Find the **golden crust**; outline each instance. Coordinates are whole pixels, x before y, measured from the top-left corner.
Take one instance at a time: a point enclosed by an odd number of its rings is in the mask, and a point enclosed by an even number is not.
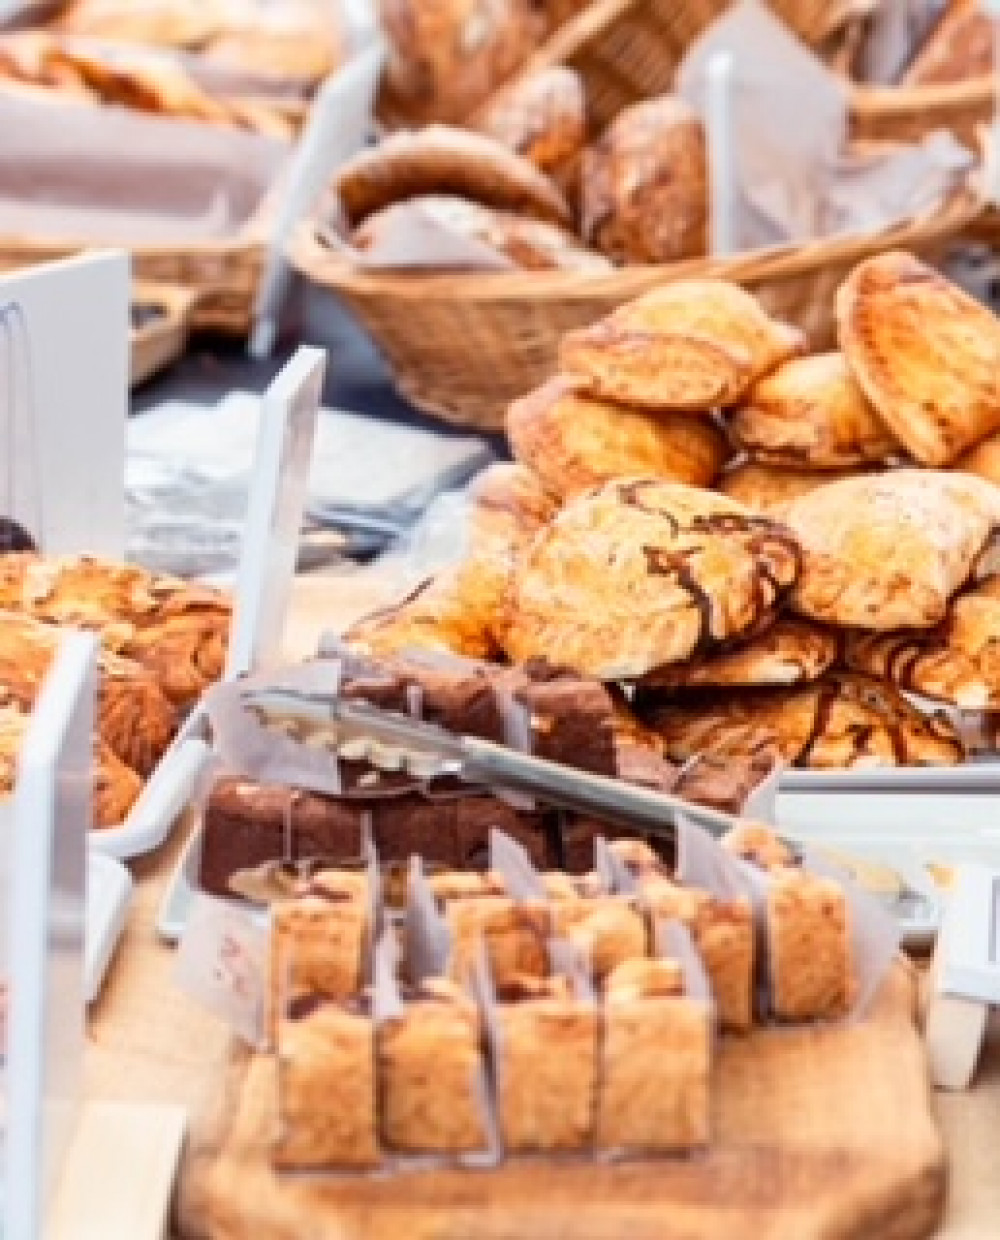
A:
[[[717,483],[717,489],[722,493],[756,511],[773,513],[779,517],[787,504],[793,500],[831,482],[856,475],[849,473],[832,472],[824,473],[812,470],[795,470],[749,461],[728,470]]]
[[[788,504],[781,515],[803,545],[803,568],[790,602],[803,615],[828,624],[883,630],[905,627],[929,627],[941,621],[950,597],[966,581],[999,513],[1000,490],[971,475],[911,469],[843,480],[816,490]]]
[[[337,185],[341,204],[352,229],[381,209],[399,202],[426,195],[444,195],[468,200],[481,205],[567,226],[572,224],[569,208],[557,187],[530,163],[489,137],[447,126],[431,126],[420,131],[396,133],[375,146],[364,150],[342,166]]]
[[[1000,428],[1000,389],[996,381],[1000,360],[1000,326],[992,312],[911,255],[892,251],[859,263],[836,294],[836,319],[840,345],[861,388],[887,426],[917,461],[930,466],[946,465],[968,448]]]
[[[557,377],[509,407],[506,420],[507,432],[515,457],[535,470],[546,489],[565,497],[624,476],[646,476],[682,482],[695,486],[708,486],[715,480],[729,453],[725,438],[712,421],[687,415],[633,410],[576,391],[569,380]]]
[[[1000,432],[981,441],[954,461],[951,467],[955,470],[974,474],[1000,487]]]
[[[621,111],[598,141],[584,153],[581,174],[581,211],[583,236],[619,263],[673,263],[707,253],[708,173],[704,134],[700,118],[684,100],[668,95],[634,104]]]
[[[767,936],[773,1013],[780,1019],[799,1021],[829,1018],[845,1014],[849,1006],[853,986],[848,907],[843,889],[832,881],[794,870],[775,874],[767,899]]]
[[[673,690],[692,688],[713,688],[791,685],[815,680],[833,665],[839,653],[839,643],[835,634],[794,616],[781,616],[761,634],[721,652],[674,666],[657,669],[643,679],[643,686]]]
[[[788,531],[768,518],[757,516],[719,495],[676,484],[641,478],[617,480],[571,501],[523,552],[513,583],[504,643],[514,662],[557,657],[565,666],[603,680],[638,678],[665,664],[676,663],[745,634],[772,614],[798,575],[798,547]]]
[[[859,674],[827,673],[819,682],[799,688],[750,690],[739,693],[708,693],[657,707],[647,713],[647,722],[663,737],[669,757],[682,762],[725,746],[748,751],[765,742],[776,747],[784,761],[802,767],[829,769],[874,765],[953,765],[964,759],[964,748],[953,726],[941,717],[922,715],[890,685]]]
[[[669,283],[620,308],[592,327],[568,333],[562,340],[559,358],[563,371],[578,377],[593,393],[628,404],[657,409],[703,412],[736,404],[755,380],[804,349],[805,339],[797,330],[771,319],[753,296],[737,286],[717,279]]]
[[[491,629],[494,619],[493,576],[475,579],[485,585],[475,596],[468,577],[462,583],[458,570],[425,581],[398,602],[374,612],[353,624],[344,635],[348,643],[370,654],[388,656],[414,649],[445,651],[473,659],[491,660],[498,653]]]
[[[853,378],[842,354],[834,352],[790,360],[755,384],[728,423],[734,442],[758,460],[781,467],[821,470],[843,470],[885,460],[897,449],[898,443],[874,410]]]
[[[566,66],[557,65],[529,74],[490,101],[476,121],[475,128],[500,142],[548,175],[555,175],[564,170],[579,156],[586,139],[587,125],[585,92],[582,79],[576,71]]]

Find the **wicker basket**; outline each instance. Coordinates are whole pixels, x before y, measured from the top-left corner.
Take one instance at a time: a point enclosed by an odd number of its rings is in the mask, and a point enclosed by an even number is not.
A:
[[[936,130],[950,130],[967,146],[974,149],[977,145],[977,133],[992,122],[994,107],[994,84],[992,78],[976,78],[964,82],[944,85],[884,87],[854,87],[850,105],[851,136],[862,139],[914,142]]]
[[[857,261],[873,253],[898,246],[933,258],[981,212],[982,198],[977,174],[935,214],[899,225],[878,234],[821,241],[721,259],[698,259],[665,266],[635,267],[597,276],[568,272],[433,273],[364,271],[319,241],[312,226],[301,230],[292,249],[291,261],[309,280],[337,295],[366,329],[392,368],[398,390],[416,406],[445,420],[490,432],[502,427],[506,405],[554,373],[559,339],[570,329],[592,323],[622,303],[658,285],[685,278],[718,274],[755,291],[773,313],[804,328],[817,348],[830,344],[833,332],[832,312],[834,290]]]
[[[131,337],[130,385],[135,388],[164,369],[182,355],[187,343],[191,315],[197,295],[189,290],[174,286],[138,282],[133,287],[133,305],[152,306],[159,313],[147,323],[132,328]]]

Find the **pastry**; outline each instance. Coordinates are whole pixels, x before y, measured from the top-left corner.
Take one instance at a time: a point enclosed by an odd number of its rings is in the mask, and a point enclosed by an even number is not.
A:
[[[312,995],[292,1001],[279,1022],[277,1068],[279,1134],[272,1157],[275,1164],[281,1170],[363,1169],[376,1166],[380,1158],[376,1128],[376,1084],[374,1032],[369,995],[336,1002]]]
[[[795,499],[841,478],[857,476],[850,472],[820,472],[812,470],[794,470],[772,466],[752,460],[739,464],[722,475],[717,484],[717,490],[753,510],[773,514],[779,518],[785,505]]]
[[[964,451],[1000,428],[1000,394],[995,379],[1000,359],[1000,325],[990,310],[908,253],[890,252],[866,260],[857,266],[837,292],[835,313],[840,346],[854,375],[875,410],[909,454],[924,465],[939,467],[952,461]]]
[[[756,380],[802,350],[806,341],[798,330],[771,319],[751,293],[721,280],[685,280],[668,283],[615,310],[609,317],[591,327],[565,334],[559,352],[560,367],[597,395],[624,403],[655,409],[702,412],[736,404]]]
[[[974,474],[1000,487],[1000,432],[982,440],[954,461],[951,468],[960,471]]]
[[[797,864],[797,857],[788,843],[780,838],[771,828],[762,824],[744,822],[733,828],[721,839],[722,846],[728,851],[763,870],[779,870]]]
[[[905,73],[901,83],[906,86],[921,86],[964,83],[970,80],[989,78],[993,71],[993,30],[989,14],[983,11],[978,0],[949,0],[935,27]]]
[[[597,1065],[597,1012],[594,1002],[577,996],[562,977],[550,977],[539,984],[538,979],[513,979],[499,992],[493,1017],[494,1033],[493,1052],[500,1137],[506,1150],[513,1153],[586,1149],[592,1139]]]
[[[559,654],[560,662],[584,675],[606,680],[638,678],[663,665],[680,662],[743,635],[768,618],[797,578],[799,552],[794,538],[785,528],[714,493],[652,479],[619,479],[569,502],[523,553],[513,583],[504,640],[508,655],[518,663]]]
[[[489,101],[475,122],[475,128],[527,159],[542,172],[554,177],[571,167],[579,156],[585,143],[587,130],[586,101],[583,81],[576,71],[564,65],[555,65],[526,75]]]
[[[531,0],[378,0],[377,13],[388,46],[384,90],[395,111],[404,113],[410,123],[448,120],[460,123],[514,73],[529,56],[544,31],[544,22]]]
[[[669,758],[682,762],[724,746],[746,752],[763,745],[775,748],[785,762],[803,767],[826,769],[878,765],[954,765],[964,758],[964,747],[953,726],[941,717],[922,715],[889,684],[858,674],[831,672],[812,684],[796,688],[746,690],[740,693],[709,692],[646,710],[646,721],[663,736]]]
[[[547,943],[551,927],[549,912],[544,905],[527,902],[517,903],[507,895],[486,895],[449,901],[444,910],[451,938],[448,972],[450,977],[460,982],[467,981],[483,946],[496,987],[502,988],[511,978],[521,976],[546,976],[549,971]]]
[[[600,982],[622,962],[647,955],[647,935],[645,921],[639,910],[627,900],[617,896],[602,896],[585,899],[554,901],[552,908],[552,931],[555,938],[564,939],[579,948],[588,962],[593,977]]]
[[[374,213],[394,204],[425,195],[451,196],[489,207],[565,226],[572,224],[569,209],[556,185],[527,161],[491,138],[464,130],[432,125],[420,131],[396,133],[356,155],[342,166],[337,182],[340,202],[350,228],[355,228]]]
[[[780,748],[772,736],[751,729],[735,730],[731,737],[718,738],[711,750],[694,755],[685,761],[679,773],[673,792],[683,799],[715,808],[731,814],[741,814],[749,797],[770,774],[781,759]]]
[[[846,1014],[851,1000],[853,987],[848,908],[844,891],[837,883],[794,869],[775,872],[768,890],[766,906],[767,943],[772,1014],[780,1020],[799,1021],[829,1018]]]
[[[715,654],[654,670],[642,680],[643,687],[671,690],[796,684],[815,680],[833,665],[839,653],[839,641],[834,633],[795,616],[781,616],[760,635]]]
[[[1000,576],[990,576],[954,597],[944,621],[932,629],[871,633],[856,632],[846,635],[845,660],[854,669],[891,680],[899,689],[970,710],[1000,710]]]
[[[317,21],[315,12],[278,11],[258,5],[249,21],[229,23],[215,35],[203,52],[204,63],[220,70],[254,80],[315,89],[346,59],[348,51],[335,17],[322,12]]]
[[[620,477],[641,476],[677,481],[704,487],[711,485],[729,456],[725,438],[712,421],[679,414],[633,410],[578,392],[569,380],[557,377],[509,407],[506,418],[507,435],[516,458],[535,471],[546,490],[565,498]]]
[[[97,764],[93,792],[93,826],[97,828],[113,827],[124,823],[143,790],[143,781],[137,772],[123,762],[105,742],[99,742],[97,749]]]
[[[621,963],[605,981],[604,996],[607,1001],[620,1003],[645,997],[663,997],[684,995],[684,981],[683,972],[678,962],[671,959],[633,958]]]
[[[638,102],[622,110],[597,142],[584,153],[581,174],[581,212],[583,237],[619,263],[669,263],[706,254],[709,209],[707,155],[701,119],[683,99],[667,95]]]
[[[782,517],[800,541],[803,552],[802,570],[791,596],[791,605],[802,614],[828,624],[878,630],[932,626],[942,619],[949,600],[968,577],[997,517],[1000,490],[971,475],[909,469],[838,481],[797,499],[784,508]]]
[[[492,659],[497,652],[491,627],[495,622],[495,598],[489,593],[474,602],[469,596],[467,579],[464,585],[456,569],[424,581],[398,602],[378,610],[354,623],[345,634],[345,641],[360,651],[381,656],[389,656],[415,649],[442,651],[473,659]]]
[[[755,384],[728,422],[733,441],[759,461],[782,467],[822,470],[842,470],[883,461],[897,449],[897,441],[874,410],[855,381],[842,354],[834,352],[790,360]]]
[[[484,1075],[478,1014],[474,1004],[460,989],[441,979],[432,979],[404,995],[403,1012],[380,1023],[377,1033],[377,1052],[380,1128],[383,1145],[396,1152],[457,1154],[481,1151],[487,1146]]]
[[[544,813],[516,809],[503,800],[489,795],[468,795],[434,801],[415,794],[402,798],[387,798],[373,805],[373,831],[379,856],[387,861],[405,861],[416,853],[431,862],[465,868],[482,869],[488,861],[490,832],[500,829],[523,846],[534,864],[545,865],[555,858]]]
[[[77,0],[60,19],[59,27],[76,35],[112,43],[131,43],[156,47],[191,50],[204,46],[220,29],[224,15],[224,6],[214,0],[129,0],[128,4],[119,0]]]
[[[620,1152],[682,1151],[706,1145],[710,1135],[711,1018],[706,1004],[675,992],[677,970],[674,961],[658,961],[659,970],[648,970],[644,979],[637,979],[630,965],[626,984],[619,986],[613,973],[604,991],[603,1026],[599,1057],[596,1144],[602,1150]]]

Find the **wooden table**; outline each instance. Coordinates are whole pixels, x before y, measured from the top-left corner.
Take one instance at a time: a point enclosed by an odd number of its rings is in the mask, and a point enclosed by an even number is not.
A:
[[[100,998],[91,1010],[86,1065],[86,1096],[98,1100],[175,1103],[198,1111],[217,1087],[230,1039],[227,1029],[188,1000],[173,985],[174,952],[157,937],[156,920],[159,904],[191,827],[190,819],[181,822],[161,850],[133,864],[137,887],[129,922]],[[963,1095],[938,1095],[937,1106],[951,1155],[951,1198],[942,1240],[987,1240],[1000,1234],[1000,1141],[996,1140],[1000,1110],[1000,1027],[992,1028],[981,1070],[972,1091]],[[337,628],[385,599],[391,587],[383,580],[367,575],[304,578],[298,583],[286,640],[290,656],[309,653],[323,629]]]

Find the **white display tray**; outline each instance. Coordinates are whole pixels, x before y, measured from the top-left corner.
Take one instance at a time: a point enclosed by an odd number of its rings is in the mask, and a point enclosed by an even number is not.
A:
[[[201,771],[210,753],[207,741],[207,719],[199,706],[189,715],[166,752],[157,765],[123,824],[90,830],[87,841],[93,850],[120,859],[128,859],[154,850],[164,841],[190,800]]]
[[[84,967],[84,998],[86,1003],[92,1003],[98,996],[108,967],[126,922],[132,893],[133,881],[129,872],[121,863],[110,857],[91,851],[87,854],[87,882]]]

